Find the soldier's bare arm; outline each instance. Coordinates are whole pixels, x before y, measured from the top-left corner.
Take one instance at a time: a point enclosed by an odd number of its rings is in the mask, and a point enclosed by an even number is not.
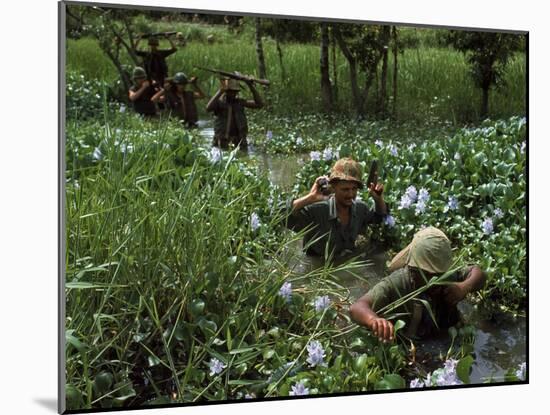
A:
[[[392,341],[394,337],[394,328],[391,322],[378,316],[372,309],[372,302],[368,294],[366,294],[354,303],[350,308],[350,315],[355,322],[369,328],[373,333],[376,336],[382,341]]]

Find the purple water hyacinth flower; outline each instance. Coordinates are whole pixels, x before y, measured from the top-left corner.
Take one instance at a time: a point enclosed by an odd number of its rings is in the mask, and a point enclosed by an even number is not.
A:
[[[412,203],[416,202],[418,194],[417,190],[415,186],[411,185],[406,189],[405,194],[411,201],[411,203]]]
[[[333,153],[331,148],[330,147],[324,149],[322,155],[323,160],[328,161],[332,160],[333,156]]]
[[[93,152],[92,157],[93,159],[98,161],[102,159],[103,157],[103,155],[99,147],[96,147]]]
[[[457,210],[458,208],[458,201],[456,197],[452,196],[450,196],[448,200],[448,202],[446,206],[446,210]]]
[[[256,397],[257,396],[253,393],[246,393],[244,397],[246,399],[255,399]]]
[[[311,161],[319,161],[321,157],[321,153],[318,151],[311,151],[310,153],[310,157]]]
[[[289,392],[289,396],[300,396],[309,395],[309,389],[305,387],[305,386],[302,381],[300,381],[291,387],[291,391]]]
[[[423,382],[418,378],[414,378],[410,383],[410,388],[422,388],[425,386]]]
[[[278,293],[286,302],[290,302],[292,294],[292,286],[290,282],[285,282],[280,288]]]
[[[416,205],[415,210],[415,214],[418,215],[422,214],[425,212],[426,208],[426,202],[423,200],[419,199]]]
[[[526,372],[527,368],[526,366],[526,362],[524,362],[520,364],[517,371],[515,372],[516,376],[519,380],[524,381],[526,378]]]
[[[219,360],[215,358],[211,358],[210,362],[208,363],[210,370],[210,376],[213,376],[217,374],[221,373],[226,366],[224,363]]]
[[[330,298],[329,297],[325,295],[326,296],[320,296],[315,299],[314,304],[314,306],[317,313],[326,309],[330,306],[331,302]]]
[[[209,158],[209,160],[213,165],[221,160],[221,150],[217,147],[212,147],[210,151]]]
[[[489,235],[493,233],[494,228],[492,219],[491,218],[487,218],[483,221],[482,226],[483,232],[485,235]]]
[[[400,203],[398,207],[398,209],[405,209],[409,208],[412,204],[413,202],[407,194],[406,194],[401,197]]]
[[[271,130],[268,130],[266,133],[266,140],[268,140],[268,141],[272,139],[273,134]]]
[[[398,155],[398,151],[397,148],[393,143],[391,146],[390,144],[389,150],[391,155],[395,157],[399,156]]]
[[[503,212],[500,208],[496,208],[494,211],[494,216],[499,219],[504,217],[504,213]]]
[[[395,226],[395,218],[391,215],[386,215],[384,219],[384,224],[392,228]]]
[[[320,366],[326,366],[326,363],[324,361],[325,353],[319,341],[314,340],[308,343],[306,347],[309,355],[306,360],[310,365],[311,367]]]
[[[423,202],[425,203],[429,201],[430,196],[428,190],[422,187],[418,193],[418,202]]]
[[[253,231],[255,231],[261,226],[261,222],[259,216],[258,217],[257,213],[253,212],[250,217],[250,225]]]

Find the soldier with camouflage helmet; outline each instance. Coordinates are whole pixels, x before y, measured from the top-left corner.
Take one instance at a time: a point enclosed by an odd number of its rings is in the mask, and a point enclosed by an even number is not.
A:
[[[158,111],[156,101],[160,93],[162,92],[157,83],[154,81],[147,80],[146,71],[141,67],[135,67],[132,74],[133,85],[129,88],[129,99],[132,104],[135,111],[139,114],[149,117],[153,117],[157,115]]]
[[[245,80],[253,96],[253,100],[249,100],[238,97],[241,88],[237,79],[222,79],[220,88],[207,104],[206,110],[215,114],[213,146],[224,148],[228,148],[230,143],[240,147],[241,150],[247,150],[248,144],[247,140],[248,128],[247,117],[246,119],[245,108],[259,109],[263,107],[263,102],[251,79]]]
[[[177,72],[172,79],[168,79],[164,84],[163,93],[158,99],[159,102],[164,102],[167,106],[171,114],[177,116],[185,126],[192,128],[197,126],[198,118],[198,112],[195,100],[204,98],[206,96],[197,83],[197,77],[188,78],[186,74],[182,72]]]
[[[456,306],[467,294],[481,289],[485,282],[486,276],[478,265],[466,266],[449,271],[452,263],[452,253],[450,241],[442,231],[434,227],[426,227],[415,234],[411,243],[394,257],[389,266],[390,275],[380,281],[350,307],[350,313],[353,320],[359,324],[367,327],[383,342],[393,341],[395,337],[394,327],[388,318],[382,314],[384,308],[419,289],[417,296],[402,304],[389,314],[399,315],[406,324],[404,332],[408,337],[424,338],[455,325],[461,320]],[[423,291],[419,290],[434,277],[440,277],[440,284],[433,285]]]
[[[389,211],[383,197],[383,183],[368,183],[368,189],[375,203],[375,211],[371,210],[365,202],[356,199],[358,189],[363,188],[362,170],[360,164],[351,158],[342,158],[335,163],[331,170],[329,177],[323,176],[316,179],[309,193],[303,197],[290,201],[286,209],[290,211],[286,224],[290,229],[298,231],[305,229],[309,229],[304,237],[304,244],[307,254],[316,257],[326,257],[340,258],[362,253],[357,251],[356,242],[358,236],[365,233],[370,224],[381,223]],[[323,181],[327,181],[333,193],[329,194],[322,191]]]
[[[149,51],[139,50],[137,49],[140,41],[145,37],[142,35],[137,38],[134,47],[134,53],[143,59],[143,67],[146,71],[148,80],[154,80],[160,85],[164,85],[164,81],[168,74],[168,67],[166,62],[166,58],[176,52],[177,49],[172,39],[165,35],[165,37],[170,43],[171,47],[170,49],[162,50],[158,49],[159,41],[157,37],[153,36],[148,38]]]

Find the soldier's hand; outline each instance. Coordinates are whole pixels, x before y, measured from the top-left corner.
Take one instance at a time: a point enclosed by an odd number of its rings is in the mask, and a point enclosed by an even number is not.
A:
[[[392,323],[387,320],[383,318],[377,318],[373,319],[370,324],[370,328],[374,335],[378,337],[380,341],[384,342],[384,343],[393,341],[394,337],[394,328]]]
[[[328,177],[326,176],[320,176],[315,180],[311,189],[310,190],[309,196],[312,202],[327,200],[330,196],[322,194],[321,186],[319,182],[320,180],[324,179],[328,181]]]
[[[193,84],[195,84],[197,82],[198,78],[195,76],[191,77],[191,78],[189,82]]]
[[[147,88],[151,85],[151,82],[148,80],[144,80],[146,81],[143,81],[142,87]]]
[[[455,305],[466,297],[467,293],[460,283],[454,283],[444,288],[443,294],[447,303],[451,305]]]
[[[226,92],[228,88],[228,80],[226,79],[222,79],[221,81],[221,85],[220,89],[222,92]]]

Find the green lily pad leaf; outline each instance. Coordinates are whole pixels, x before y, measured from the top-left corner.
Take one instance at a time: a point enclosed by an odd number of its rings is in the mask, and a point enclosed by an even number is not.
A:
[[[467,356],[459,360],[456,371],[459,378],[463,383],[468,384],[470,383],[470,373],[471,367],[474,361],[473,357],[471,356]]]

